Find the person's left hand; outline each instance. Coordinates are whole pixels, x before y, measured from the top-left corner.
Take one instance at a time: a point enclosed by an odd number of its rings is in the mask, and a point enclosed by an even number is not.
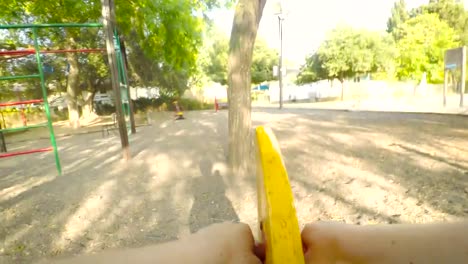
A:
[[[254,264],[259,264],[263,262],[254,254],[254,239],[250,228],[247,224],[241,223],[230,223],[226,222],[224,223],[212,225],[199,231],[190,237],[190,243],[197,243],[198,245],[192,245],[196,247],[201,247],[200,254],[201,259],[207,260],[207,263],[226,263],[235,264],[239,263]]]

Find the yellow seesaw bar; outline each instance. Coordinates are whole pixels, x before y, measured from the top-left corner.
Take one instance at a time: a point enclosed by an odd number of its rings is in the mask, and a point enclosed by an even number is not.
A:
[[[297,264],[304,264],[304,259],[298,221],[297,220],[293,197],[286,169],[284,165],[278,143],[271,129],[261,126],[256,128],[257,164],[257,182],[258,204],[258,211],[261,236],[266,245],[266,256],[265,263],[270,264],[280,264],[284,263]]]

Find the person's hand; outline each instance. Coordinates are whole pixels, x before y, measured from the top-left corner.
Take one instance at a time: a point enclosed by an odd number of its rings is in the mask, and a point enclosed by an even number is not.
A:
[[[383,264],[406,263],[468,263],[468,254],[467,256],[468,240],[466,235],[468,231],[468,222],[463,222],[419,224],[375,225],[362,226],[338,223],[313,223],[306,226],[301,234],[305,250],[305,262],[325,264],[332,263],[376,263]]]
[[[335,234],[338,229],[342,228],[340,224],[328,223],[310,223],[312,224],[307,224],[303,230],[301,235],[304,248],[304,255],[306,263],[322,264],[335,263],[339,258],[340,252]]]
[[[258,257],[254,253],[254,239],[250,228],[247,224],[241,223],[226,223],[215,224],[201,230],[196,233],[189,238],[190,243],[197,243],[201,248],[200,253],[201,257],[207,261],[206,263],[229,263],[235,264],[239,263],[254,264],[258,264],[262,263]]]
[[[380,263],[372,256],[371,252],[364,250],[368,246],[362,238],[361,226],[350,225],[348,224],[328,222],[317,222],[306,225],[301,234],[305,253],[304,255],[306,263],[322,264],[343,263]]]
[[[376,232],[372,226],[366,227],[341,223],[329,222],[317,222],[306,225],[301,234],[304,248],[304,252],[305,263],[323,264],[342,263],[357,263],[361,264],[368,263],[386,263],[383,258],[385,250],[378,246],[381,242],[380,236],[384,233],[380,232]],[[391,243],[387,241],[383,243],[390,245]]]
[[[74,258],[60,260],[52,263],[63,264],[106,263],[121,264],[138,263],[142,264],[159,263],[182,263],[219,264],[223,263],[232,264],[258,264],[262,263],[254,253],[254,240],[249,226],[245,224],[224,223],[212,225],[182,239],[162,244],[154,245],[141,248],[108,251],[93,255],[82,256]],[[51,261],[45,261],[44,263],[51,263]]]

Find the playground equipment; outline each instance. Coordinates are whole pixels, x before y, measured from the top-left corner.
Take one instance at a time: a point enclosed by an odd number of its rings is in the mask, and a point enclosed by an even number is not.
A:
[[[174,101],[174,103],[173,103],[175,107],[175,120],[181,120],[185,119],[183,115],[183,111],[181,107],[179,105],[178,101]]]
[[[257,186],[258,208],[259,224],[261,233],[259,237],[265,240],[266,248],[266,256],[265,263],[272,264],[286,263],[297,264],[304,264],[304,259],[302,245],[298,221],[294,205],[293,196],[288,177],[281,154],[278,143],[271,129],[260,126],[256,128],[257,164]]]
[[[7,152],[6,144],[4,135],[2,131],[0,131],[0,153],[5,152]],[[3,112],[0,111],[0,117],[1,115],[0,124],[0,130],[4,128],[6,128],[6,123],[4,117]]]
[[[446,96],[447,94],[447,90],[449,75],[451,75],[454,77],[453,80],[459,79],[458,83],[455,81],[459,86],[460,98],[460,107],[464,107],[464,98],[466,75],[466,47],[464,46],[458,48],[446,50],[444,60],[444,77],[443,100],[443,105],[446,106],[447,102]]]
[[[79,52],[103,52],[107,49],[79,49],[57,50],[40,50],[38,40],[38,28],[76,28],[91,27],[89,28],[103,27],[103,24],[95,23],[87,23],[83,24],[73,23],[61,23],[57,24],[30,24],[8,25],[0,25],[0,29],[31,29],[34,43],[34,49],[19,50],[11,51],[1,51],[0,56],[6,57],[10,59],[22,57],[35,54],[38,70],[38,74],[18,76],[0,76],[0,81],[27,79],[35,78],[40,80],[40,85],[42,93],[42,99],[12,102],[0,104],[0,107],[17,105],[21,105],[43,103],[47,119],[47,123],[11,128],[1,127],[0,132],[2,139],[2,145],[6,148],[3,136],[3,133],[17,131],[27,130],[33,128],[44,127],[48,127],[51,144],[51,147],[24,151],[12,152],[0,154],[0,158],[43,152],[53,151],[57,170],[60,176],[62,172],[58,150],[49,107],[47,91],[45,83],[44,66],[41,59],[41,54],[56,53]],[[128,79],[126,76],[126,69],[124,63],[124,59],[121,50],[121,41],[114,27],[109,27],[113,34],[115,51],[118,72],[117,72],[119,85],[118,92],[122,100],[116,103],[117,113],[125,113],[129,118],[130,126],[127,121],[126,129],[127,133],[132,133],[129,131],[135,131],[133,114],[131,110],[130,99],[130,95],[128,87]],[[128,139],[126,136],[127,146],[128,148]]]
[[[218,112],[219,110],[219,105],[216,97],[215,96],[214,102],[215,112]]]

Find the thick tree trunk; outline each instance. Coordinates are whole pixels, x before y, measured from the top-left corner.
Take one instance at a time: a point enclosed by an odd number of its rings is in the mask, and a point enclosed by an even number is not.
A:
[[[79,93],[79,69],[78,58],[75,53],[66,53],[66,56],[69,67],[69,70],[67,84],[67,92],[68,106],[69,120],[70,124],[73,128],[77,128],[80,126],[79,119],[78,97]],[[73,39],[69,41],[73,41]]]
[[[92,118],[93,112],[93,103],[94,97],[96,92],[95,91],[89,92],[91,91],[82,91],[83,104],[82,105],[82,119],[86,120],[90,120]]]
[[[228,81],[229,89],[228,93],[229,107],[229,155],[229,161],[233,174],[241,177],[249,175],[251,171],[253,162],[251,158],[252,154],[251,113],[251,75],[250,71],[251,67],[253,50],[257,33],[258,27],[266,0],[239,0],[236,8],[231,35],[228,65]]]

